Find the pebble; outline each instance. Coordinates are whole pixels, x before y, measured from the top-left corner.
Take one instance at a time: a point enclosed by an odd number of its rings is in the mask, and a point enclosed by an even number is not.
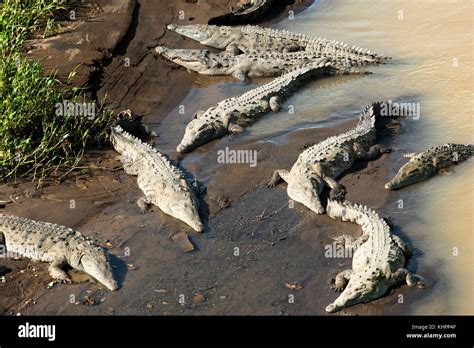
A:
[[[190,252],[194,250],[194,245],[190,242],[188,234],[184,232],[180,232],[172,236],[171,239],[179,246],[182,251],[186,252]]]
[[[198,293],[193,297],[193,302],[196,303],[200,303],[205,301],[206,299],[202,294]]]

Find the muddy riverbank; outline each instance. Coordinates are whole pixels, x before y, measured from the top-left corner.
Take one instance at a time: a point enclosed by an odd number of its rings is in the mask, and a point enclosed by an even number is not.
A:
[[[68,225],[94,238],[109,248],[121,290],[109,292],[80,274],[74,273],[76,285],[51,284],[46,264],[25,260],[3,260],[5,282],[0,283],[0,312],[7,314],[80,314],[237,315],[325,315],[324,308],[338,295],[329,290],[328,283],[339,271],[350,267],[351,259],[347,257],[326,257],[327,246],[332,244],[332,238],[344,233],[357,235],[361,231],[357,226],[332,220],[325,215],[317,216],[301,205],[289,203],[284,183],[274,189],[264,186],[276,168],[290,168],[300,152],[307,146],[349,129],[355,125],[358,113],[366,105],[355,102],[342,102],[333,104],[323,117],[314,109],[315,117],[296,128],[287,127],[272,133],[252,131],[270,118],[283,115],[266,115],[245,133],[212,142],[183,157],[182,162],[208,189],[201,199],[206,231],[202,234],[189,234],[197,251],[184,254],[170,238],[176,233],[190,230],[187,226],[155,209],[146,215],[141,214],[135,202],[141,195],[134,178],[126,175],[110,149],[92,152],[87,155],[83,165],[91,168],[88,174],[77,172],[58,182],[48,182],[39,190],[31,183],[0,185],[0,200],[12,200],[2,212]],[[231,93],[237,93],[251,86],[224,79],[204,77],[192,74],[154,55],[150,49],[158,43],[173,47],[200,47],[164,30],[167,23],[177,22],[178,11],[184,11],[186,22],[205,23],[209,17],[227,10],[225,2],[209,0],[200,3],[153,1],[138,1],[131,22],[132,30],[127,30],[115,51],[115,55],[94,79],[98,97],[108,96],[108,100],[117,110],[128,108],[141,115],[157,134],[155,146],[177,160],[175,148],[186,124],[198,106],[211,105]],[[359,163],[340,180],[348,189],[348,199],[386,212],[392,194],[382,188],[389,176],[389,155],[384,155],[374,161]],[[409,289],[403,284],[381,299],[344,310],[338,314],[410,314],[412,304],[427,294],[430,289]],[[217,162],[217,151],[226,147],[257,151],[258,164],[254,167],[244,164],[222,164]],[[304,88],[314,93],[343,84],[352,78],[334,77],[312,83]],[[417,266],[420,252],[416,252],[408,268],[426,276],[429,286],[438,281],[429,268]],[[392,124],[381,133],[380,141],[391,146],[399,131],[398,126]],[[187,112],[183,116],[176,112],[179,103]],[[401,231],[394,230],[410,243],[410,238]],[[296,96],[287,102],[296,103]],[[400,304],[399,294],[405,295]]]

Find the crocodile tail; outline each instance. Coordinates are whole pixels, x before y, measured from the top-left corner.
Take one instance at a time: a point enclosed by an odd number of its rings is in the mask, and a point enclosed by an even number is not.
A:
[[[359,121],[359,127],[362,127],[366,129],[370,129],[375,127],[376,118],[380,117],[380,113],[382,102],[375,102],[371,104],[367,106],[366,106],[362,113],[361,113]]]

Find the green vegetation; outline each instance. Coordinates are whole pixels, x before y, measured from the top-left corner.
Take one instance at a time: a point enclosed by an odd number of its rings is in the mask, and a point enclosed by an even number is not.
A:
[[[0,45],[1,49],[0,66],[0,181],[22,177],[41,179],[52,169],[68,169],[78,164],[86,148],[106,141],[108,126],[112,118],[110,112],[101,107],[95,107],[95,117],[85,117],[71,112],[57,113],[57,103],[63,103],[65,99],[72,103],[83,103],[85,90],[62,84],[52,75],[47,76],[43,72],[39,63],[28,60],[21,55],[24,41],[34,35],[46,36],[58,27],[53,15],[65,9],[66,0],[0,0]],[[75,76],[72,71],[70,77]]]

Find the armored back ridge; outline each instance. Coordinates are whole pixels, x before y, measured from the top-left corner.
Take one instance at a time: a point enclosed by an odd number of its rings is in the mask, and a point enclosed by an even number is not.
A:
[[[418,154],[414,153],[407,154],[404,156],[410,158],[409,162],[402,166],[393,179],[388,182],[385,186],[386,189],[396,189],[422,181],[429,178],[444,169],[450,166],[466,160],[474,154],[474,145],[452,144],[444,144],[446,145],[436,146]]]
[[[370,160],[390,150],[383,145],[373,145],[376,138],[376,130],[375,123],[376,117],[380,116],[380,103],[374,103],[366,107],[360,116],[358,125],[347,132],[329,138],[307,149],[301,153],[290,171],[284,170],[276,170],[268,184],[272,187],[282,180],[288,182],[287,193],[290,198],[303,204],[313,211],[321,215],[324,211],[319,196],[326,185],[332,189],[333,194],[343,194],[345,188],[334,179],[350,168],[357,159]]]
[[[361,60],[352,60],[351,55],[339,56],[335,58],[330,58],[325,54],[318,52],[312,52],[302,51],[286,53],[280,52],[269,52],[253,53],[234,55],[228,52],[212,53],[207,50],[187,49],[172,49],[161,46],[157,46],[154,50],[169,60],[186,68],[197,72],[204,75],[230,75],[239,80],[245,80],[249,77],[266,77],[279,76],[292,70],[312,62],[316,62],[323,58],[327,58],[333,68],[331,73],[352,73],[363,72],[357,68],[366,64]]]
[[[0,240],[4,241],[8,255],[25,257],[35,260],[50,262],[49,273],[55,279],[67,282],[71,282],[70,278],[61,267],[67,264],[73,268],[88,273],[111,290],[118,290],[118,285],[113,276],[113,272],[109,262],[107,253],[92,241],[81,234],[67,227],[47,222],[40,222],[10,215],[0,214]]]
[[[362,236],[356,239],[346,234],[334,239],[346,248],[353,252],[352,268],[341,272],[336,276],[333,286],[334,290],[342,292],[340,296],[332,303],[326,307],[326,312],[334,312],[346,307],[376,299],[384,295],[389,288],[400,282],[404,281],[410,286],[424,287],[421,277],[414,275],[405,268],[406,258],[410,253],[408,246],[398,237],[392,234],[388,225],[375,211],[362,205],[336,199],[328,199],[327,213],[331,218],[356,223],[362,227]]]
[[[281,107],[282,100],[293,94],[296,89],[304,82],[312,76],[325,74],[332,67],[330,62],[323,58],[295,69],[277,78],[266,84],[251,90],[240,96],[226,99],[205,111],[198,111],[187,126],[184,136],[177,148],[177,152],[188,152],[205,143],[213,139],[221,137],[228,132],[239,132],[243,131],[243,126],[249,123],[256,117],[271,110],[278,111]]]
[[[114,148],[121,154],[120,159],[123,164],[126,173],[132,175],[136,175],[138,185],[143,192],[145,196],[139,200],[138,204],[143,207],[144,204],[152,204],[157,206],[165,213],[183,221],[198,232],[202,232],[204,228],[199,216],[199,202],[192,188],[186,179],[185,173],[172,164],[168,158],[149,145],[142,142],[137,138],[132,136],[123,130],[119,125],[112,129],[111,137]]]
[[[387,58],[367,49],[342,43],[334,40],[330,40],[320,37],[315,38],[307,35],[294,33],[287,31],[248,25],[246,26],[232,27],[205,25],[200,24],[179,26],[171,24],[168,29],[199,42],[204,45],[220,49],[224,49],[235,54],[242,53],[261,53],[267,51],[281,52],[304,51],[319,53],[329,58],[350,57],[351,60],[358,61],[363,61],[366,63],[377,63],[384,62]]]

